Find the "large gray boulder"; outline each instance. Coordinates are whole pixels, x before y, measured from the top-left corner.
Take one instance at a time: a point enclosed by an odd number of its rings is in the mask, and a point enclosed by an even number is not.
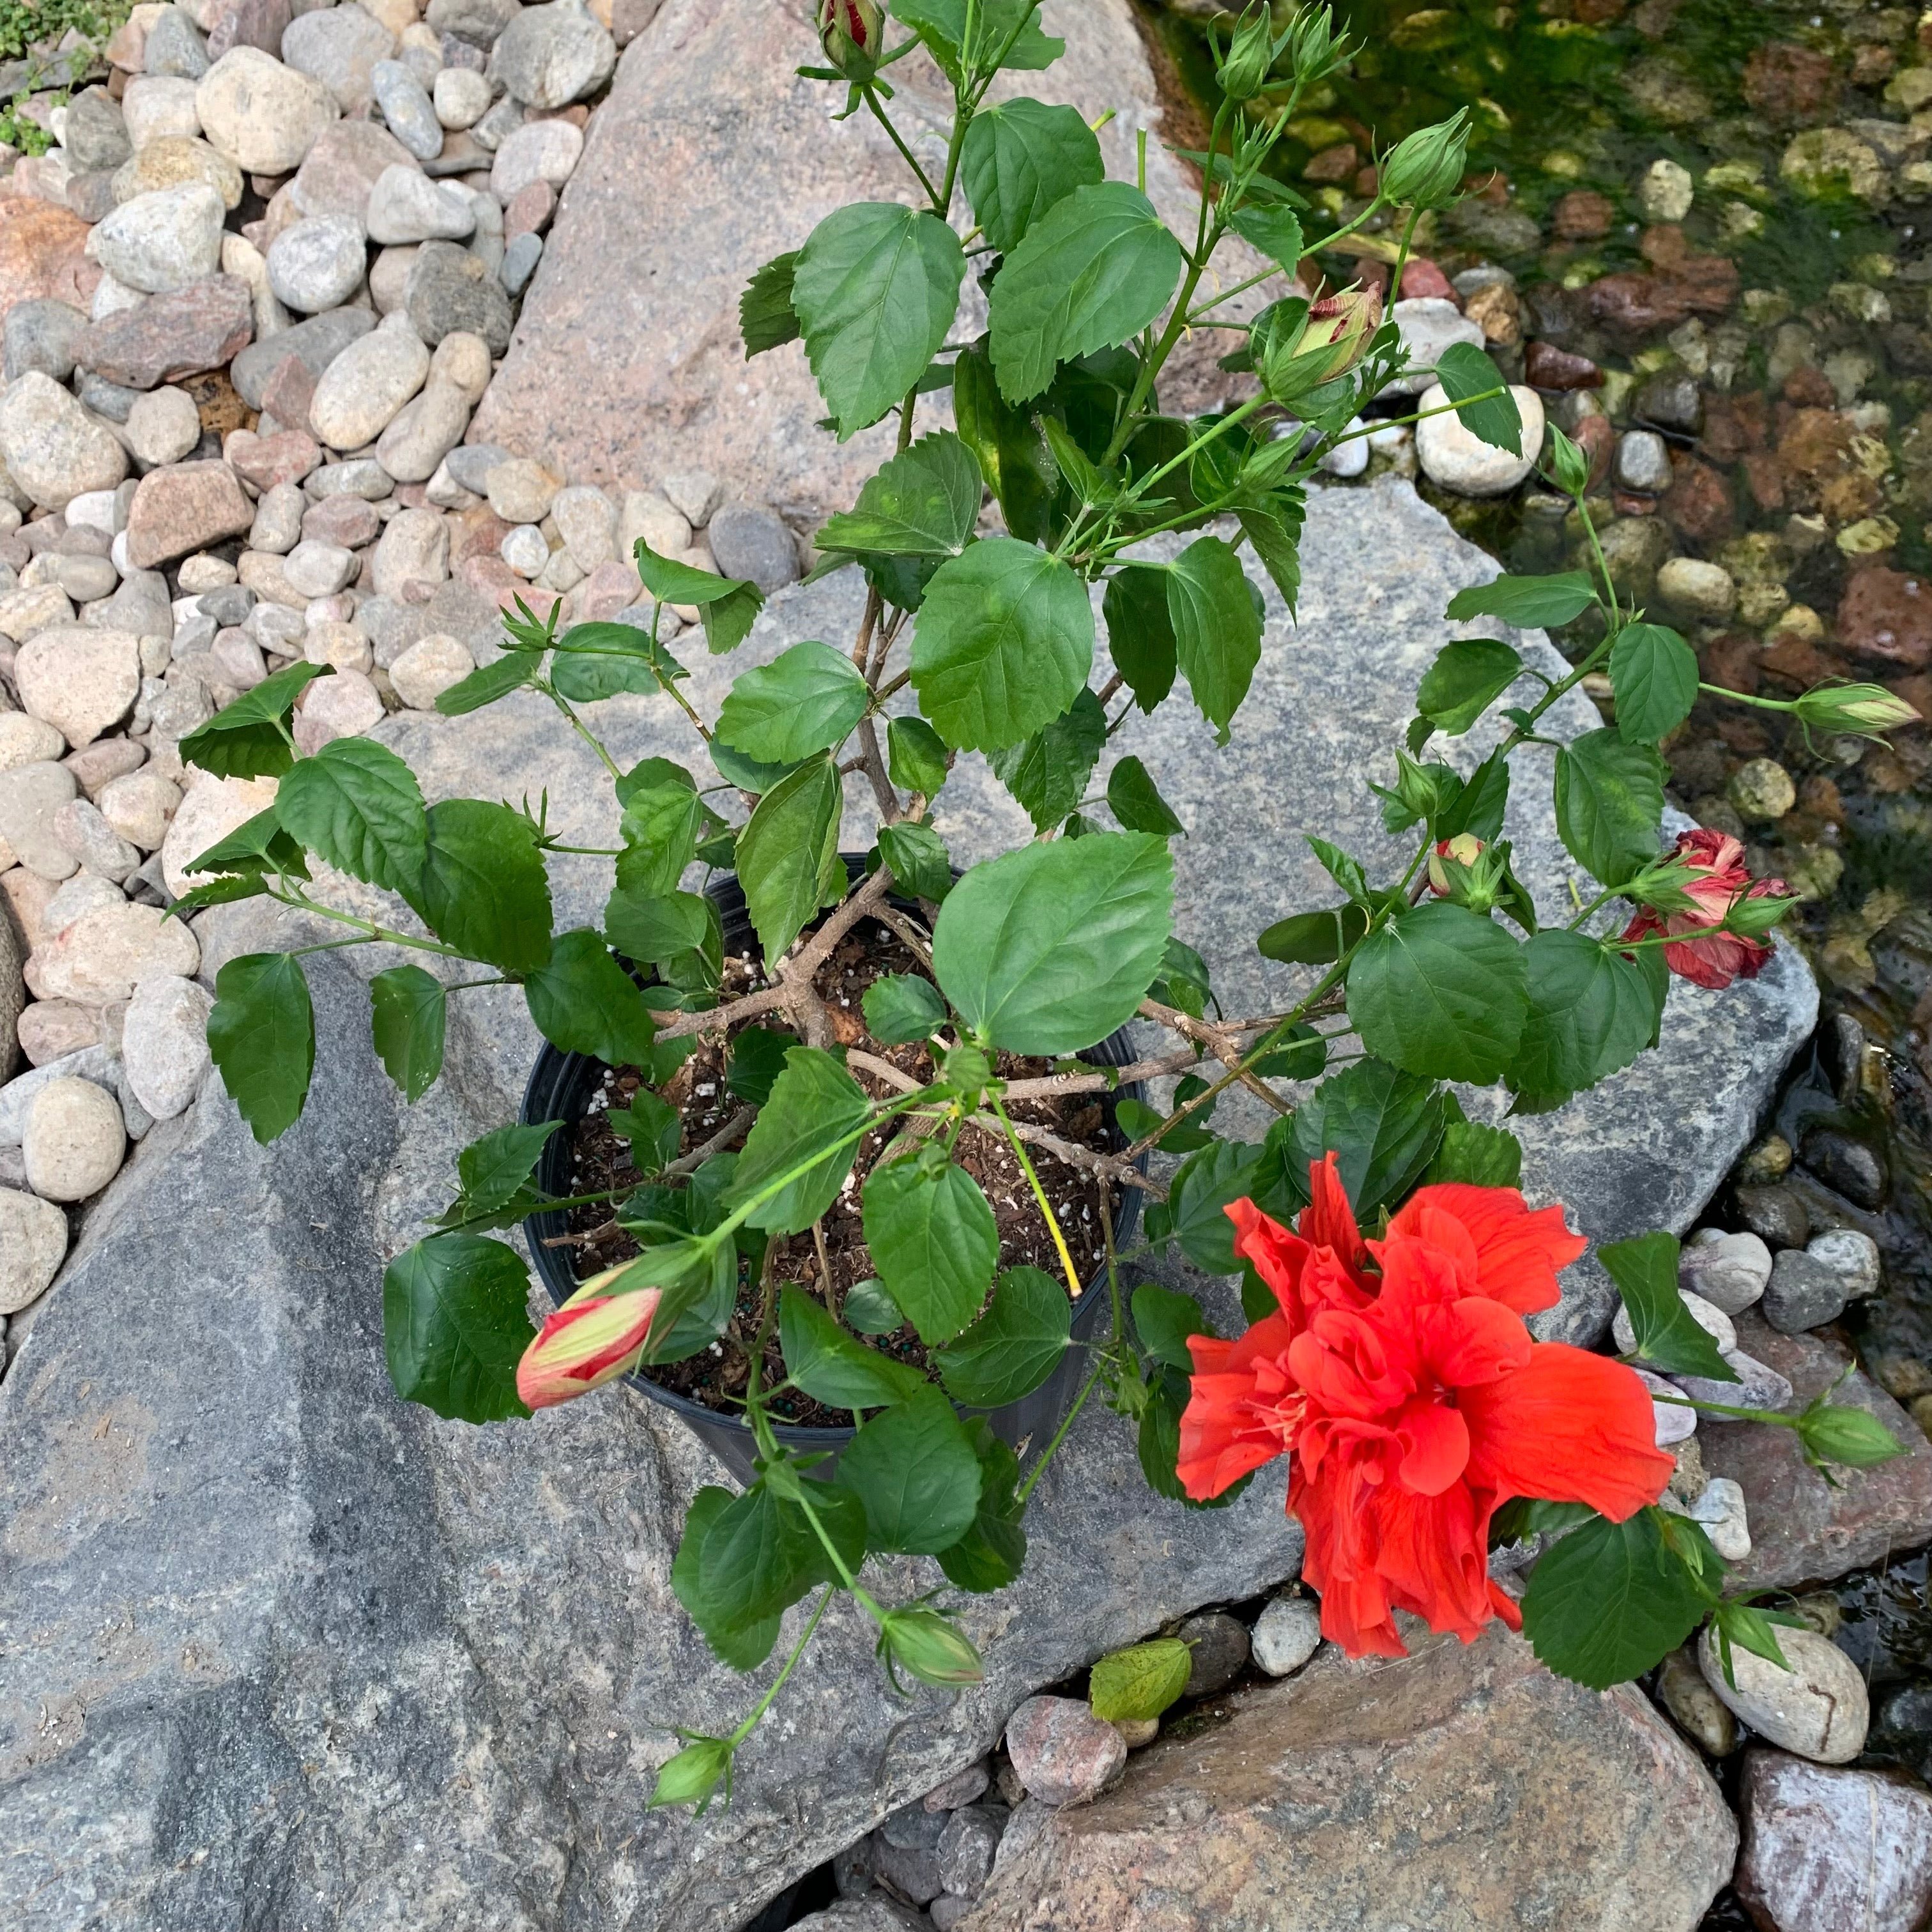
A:
[[[701,1820],[644,1809],[675,1725],[716,1730],[736,1721],[752,1692],[710,1658],[667,1586],[685,1504],[716,1466],[640,1398],[615,1390],[526,1423],[472,1430],[396,1401],[382,1367],[380,1270],[448,1198],[455,1150],[513,1113],[538,1042],[513,992],[486,989],[454,1003],[445,1081],[415,1110],[402,1108],[368,1046],[366,974],[392,960],[336,952],[310,960],[322,1046],[307,1117],[279,1142],[257,1148],[219,1089],[152,1133],[99,1208],[0,1394],[0,1920],[36,1932],[90,1922],[220,1932],[258,1923],[345,1928],[457,1926],[488,1932],[729,1932],[764,1898],[986,1749],[1024,1696],[1196,1605],[1256,1594],[1298,1564],[1277,1468],[1228,1512],[1192,1514],[1148,1493],[1124,1422],[1093,1406],[1035,1495],[1026,1578],[968,1611],[991,1669],[979,1693],[897,1704],[880,1688],[866,1632],[840,1610],[741,1759],[734,1806]],[[1262,923],[1328,896],[1299,833],[1316,829],[1385,853],[1371,796],[1455,588],[1494,568],[1401,484],[1314,496],[1298,631],[1272,600],[1262,670],[1230,746],[1217,752],[1198,718],[1136,719],[1114,743],[1144,758],[1196,836],[1178,844],[1180,934],[1209,952],[1229,1011],[1283,998],[1294,981],[1251,951]],[[1640,1070],[1523,1127],[1534,1198],[1564,1200],[1593,1237],[1690,1221],[1748,1133],[1816,998],[1802,963],[1786,953],[1750,986],[1674,998],[1664,1048]],[[379,728],[436,796],[548,794],[551,826],[566,843],[603,843],[612,812],[608,778],[554,710],[531,695],[458,721],[404,713]],[[730,674],[801,636],[848,637],[860,598],[850,572],[775,598],[752,641],[728,661],[680,645],[698,709],[712,714]],[[974,756],[944,794],[939,820],[964,860],[1025,835],[1018,812]],[[622,697],[586,709],[620,762],[702,749],[668,701]],[[1532,755],[1514,809],[1523,869],[1557,898],[1564,870],[1549,818],[1546,754]],[[205,980],[236,952],[305,936],[266,921],[258,901],[200,920]],[[566,857],[554,874],[560,916],[590,921],[609,887],[606,862]],[[1582,1268],[1558,1326],[1594,1334],[1607,1304]],[[890,1598],[932,1586],[936,1568],[906,1559],[880,1575]],[[871,836],[855,785],[848,842]],[[1554,720],[1564,730],[1594,722],[1580,703]],[[1232,1298],[1194,1280],[1226,1322]],[[378,901],[333,880],[342,904]]]
[[[849,202],[915,198],[913,179],[883,129],[866,114],[832,123],[844,92],[790,76],[796,65],[822,61],[802,0],[669,0],[627,50],[567,188],[506,359],[480,406],[469,437],[539,458],[577,482],[651,488],[666,473],[706,466],[805,526],[851,502],[862,480],[892,453],[891,423],[835,447],[815,424],[824,412],[799,344],[744,360],[737,302],[754,266],[802,244],[818,222]],[[1110,176],[1134,179],[1136,130],[1147,129],[1148,191],[1168,221],[1192,235],[1197,190],[1186,168],[1164,146],[1161,101],[1130,0],[1044,0],[1045,27],[1066,41],[1066,54],[1046,70],[1003,77],[995,91],[1076,106],[1090,122],[1113,114],[1100,137]],[[944,171],[952,95],[923,51],[893,64],[891,114],[934,179]],[[1196,410],[1227,392],[1230,380],[1214,366],[1226,344],[1210,329],[1192,339],[1164,389]],[[1220,285],[1232,287],[1268,266],[1244,244],[1228,243],[1215,260]],[[1233,300],[1220,313],[1231,319],[1249,314],[1285,286],[1277,280]],[[962,318],[968,336],[984,327],[984,302],[969,274]]]

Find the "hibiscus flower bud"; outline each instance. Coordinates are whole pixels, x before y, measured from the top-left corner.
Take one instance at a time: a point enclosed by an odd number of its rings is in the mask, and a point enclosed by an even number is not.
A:
[[[661,1768],[648,1809],[680,1804],[695,1804],[698,1816],[703,1815],[722,1780],[728,1804],[730,1797],[730,1775],[735,1745],[728,1739],[701,1735],[691,1736],[691,1741]]]
[[[1446,897],[1454,891],[1455,881],[1450,868],[1451,864],[1461,869],[1471,866],[1486,848],[1485,842],[1473,835],[1466,832],[1438,842],[1427,862],[1428,889],[1436,897]]]
[[[1240,104],[1255,97],[1265,82],[1277,50],[1272,32],[1272,23],[1265,6],[1252,5],[1244,14],[1235,29],[1228,54],[1216,71],[1216,80],[1223,94],[1231,101]]]
[[[519,1362],[517,1376],[518,1394],[532,1410],[573,1399],[622,1375],[634,1365],[663,1292],[657,1286],[613,1294],[608,1287],[632,1264],[626,1263],[593,1277],[549,1316]]]
[[[1798,1419],[1797,1430],[1808,1460],[1815,1467],[1832,1463],[1861,1469],[1881,1463],[1904,1453],[1904,1447],[1876,1418],[1864,1409],[1852,1406],[1829,1404],[1822,1396],[1810,1404]]]
[[[1828,733],[1876,737],[1882,732],[1918,722],[1921,716],[1910,704],[1876,683],[1851,683],[1820,686],[1802,694],[1792,706],[1802,724]]]
[[[1592,464],[1588,453],[1553,423],[1549,428],[1552,444],[1549,473],[1560,490],[1575,499],[1581,496],[1587,489]]]
[[[1272,304],[1257,321],[1251,336],[1252,358],[1270,398],[1284,404],[1344,374],[1360,359],[1381,320],[1380,300],[1376,292],[1352,287],[1310,304],[1296,297]]]
[[[975,1647],[945,1615],[932,1610],[916,1607],[887,1611],[882,1623],[877,1649],[896,1682],[896,1671],[902,1669],[920,1682],[940,1688],[977,1684],[984,1680],[983,1664]]]
[[[1402,141],[1383,164],[1380,175],[1381,193],[1389,202],[1420,210],[1447,207],[1456,199],[1466,170],[1468,132],[1466,107],[1448,121],[1418,131]]]
[[[876,0],[819,0],[818,25],[821,44],[830,62],[849,80],[868,81],[874,74],[884,31],[883,13]]]
[[[1330,8],[1306,7],[1297,12],[1284,33],[1290,68],[1304,88],[1314,85],[1342,64],[1353,51],[1347,41],[1335,36]]]

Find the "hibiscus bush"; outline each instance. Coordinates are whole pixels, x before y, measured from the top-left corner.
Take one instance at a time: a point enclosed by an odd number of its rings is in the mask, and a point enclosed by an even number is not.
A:
[[[764,1667],[791,1606],[815,1599],[773,1682],[730,1736],[692,1738],[664,1770],[661,1800],[707,1802],[841,1592],[869,1619],[892,1681],[978,1682],[960,1604],[1020,1574],[1028,1498],[1076,1414],[1096,1394],[1135,1427],[1154,1510],[1219,1504],[1282,1454],[1328,1633],[1351,1649],[1400,1649],[1396,1610],[1471,1637],[1493,1615],[1522,1624],[1552,1666],[1600,1685],[1642,1672],[1708,1614],[1730,1640],[1776,1652],[1766,1615],[1724,1594],[1723,1565],[1696,1525],[1655,1507],[1669,1474],[1647,1388],[1628,1366],[1528,1334],[1582,1244],[1556,1208],[1525,1206],[1515,1136],[1466,1114],[1453,1088],[1502,1088],[1516,1114],[1559,1108],[1656,1042],[1672,969],[1714,988],[1759,969],[1790,898],[1712,833],[1660,847],[1664,736],[1684,722],[1700,688],[1690,646],[1620,600],[1604,566],[1468,589],[1447,614],[1525,630],[1595,615],[1600,641],[1554,679],[1501,637],[1449,644],[1420,682],[1414,722],[1370,781],[1409,856],[1390,874],[1318,838],[1333,898],[1252,934],[1174,932],[1172,842],[1183,827],[1132,746],[1137,715],[1191,704],[1228,742],[1261,656],[1264,574],[1293,608],[1306,483],[1411,363],[1375,292],[1324,278],[1352,235],[1384,253],[1396,286],[1420,225],[1464,190],[1461,116],[1388,153],[1365,203],[1328,232],[1269,163],[1300,98],[1349,57],[1325,10],[1250,10],[1224,50],[1196,215],[1176,235],[1138,184],[1105,178],[1096,134],[1077,112],[992,86],[1058,57],[1032,0],[892,0],[898,38],[872,0],[824,0],[821,77],[890,130],[906,159],[910,199],[842,208],[748,277],[741,314],[748,356],[800,344],[840,438],[890,422],[895,453],[817,535],[824,569],[862,573],[864,613],[850,640],[800,642],[736,678],[715,718],[692,704],[676,645],[734,651],[758,619],[759,590],[638,547],[645,620],[562,624],[560,604],[506,618],[506,651],[440,700],[454,715],[523,692],[554,705],[608,769],[612,843],[566,845],[529,802],[424,800],[403,760],[367,738],[297,755],[290,710],[320,664],[278,671],[182,742],[183,756],[214,773],[279,778],[275,803],[203,855],[181,911],[263,895],[334,925],[334,938],[224,966],[209,1037],[229,1093],[265,1142],[300,1115],[316,1047],[303,958],[327,945],[400,948],[371,982],[374,1048],[411,1102],[440,1076],[449,1000],[509,983],[552,1044],[638,1076],[608,1124],[628,1142],[636,1182],[559,1196],[536,1178],[555,1120],[508,1123],[464,1152],[448,1212],[385,1276],[387,1358],[400,1394],[473,1424],[522,1416],[625,1376],[736,1351],[753,1480],[698,1493],[671,1582],[716,1654],[742,1671]],[[1556,824],[1587,892],[1546,924],[1504,834],[1515,754],[1588,673],[1607,669],[1616,721],[1556,747]],[[1661,1234],[1606,1248],[1646,1367],[1717,1382],[1733,1376],[1677,1298],[1675,1240]],[[528,1268],[502,1232],[536,1212],[606,1211],[637,1248],[533,1326]],[[1242,1282],[1248,1332],[1218,1340],[1192,1297],[1122,1278],[1110,1203],[1138,1190],[1148,1245]],[[1037,836],[956,874],[941,826],[950,774],[979,755],[1026,812]],[[660,757],[623,769],[578,707],[622,692],[659,697],[689,720],[694,769]],[[1523,424],[1495,364],[1464,345],[1436,364],[1442,400],[1480,439],[1515,450]],[[1192,420],[1162,412],[1160,380],[1182,338],[1216,332],[1250,396]],[[942,158],[920,156],[892,120],[891,68],[917,50],[951,82],[956,110]],[[994,1212],[968,1158],[990,1147],[1025,1178],[1054,1264],[1005,1266]],[[1204,958],[1247,944],[1300,972],[1298,997],[1260,1016],[1225,1015]],[[828,959],[878,920],[911,962],[868,986],[860,1025],[814,986]],[[984,1418],[1046,1384],[1073,1350],[1083,1374],[1049,1441],[1004,1442]],[[700,1043],[723,1054],[731,1105],[700,1136],[662,1096]],[[1891,1451],[1856,1412],[1826,1406],[1786,1418],[1814,1456],[1853,1464]],[[1794,700],[1820,729],[1877,730],[1910,715],[1881,690],[1854,686]],[[735,874],[758,943],[754,982],[732,978],[717,902],[688,880]],[[600,922],[556,931],[548,866],[607,866]],[[1216,259],[1234,237],[1286,292],[1234,321]],[[1083,1234],[1063,1225],[1034,1166],[1045,1153],[1091,1178],[1096,1214]],[[1112,1108],[1112,1145],[1055,1133],[1024,1105],[1088,1095]],[[1096,1679],[1118,1715],[1178,1695],[1171,1658]],[[857,1425],[836,1460],[779,1431],[801,1397]],[[874,1274],[835,1295],[824,1229],[856,1214]],[[873,1557],[932,1556],[945,1588],[891,1602]],[[1489,1577],[1493,1547],[1550,1538],[1521,1604]],[[856,870],[838,848],[848,782],[876,810],[876,843]],[[1552,431],[1546,470],[1590,523],[1588,464]],[[1259,1142],[1216,1131],[1216,1103],[1238,1085],[1274,1117]],[[1081,1058],[1132,1020],[1160,1030],[1126,1067]],[[1111,1330],[1076,1338],[1082,1296],[1105,1295]],[[1176,1080],[1162,1106],[1126,1090]]]

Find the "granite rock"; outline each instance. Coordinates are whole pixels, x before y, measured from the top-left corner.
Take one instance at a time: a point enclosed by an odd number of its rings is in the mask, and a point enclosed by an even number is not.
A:
[[[138,195],[117,207],[94,228],[89,246],[94,259],[122,284],[150,295],[174,292],[214,274],[219,268],[224,208],[222,196],[205,181],[194,180]]]
[[[512,98],[540,111],[561,108],[595,92],[609,79],[616,65],[616,53],[614,39],[580,0],[550,0],[550,4],[524,7],[512,17],[493,45],[488,72],[490,79],[503,85]]]
[[[16,677],[25,708],[60,730],[70,746],[78,750],[122,719],[134,704],[140,687],[139,638],[133,634],[73,626],[40,631],[21,647],[16,664]]]
[[[1567,1932],[1687,1932],[1731,1874],[1736,1825],[1702,1766],[1633,1685],[1594,1694],[1546,1672],[1522,1641],[1493,1625],[1474,1646],[1424,1636],[1408,1660],[1348,1662],[1331,1652],[1289,1681],[1233,1694],[1223,1724],[1136,1753],[1116,1789],[1087,1806],[1055,1812],[1029,1804],[1010,1824],[992,1877],[963,1927],[980,1932],[1207,1932],[1208,1928],[1294,1924],[1297,1932],[1392,1932],[1418,1926],[1562,1925]]]
[[[394,319],[350,344],[328,365],[318,382],[310,412],[310,424],[318,440],[338,450],[355,450],[374,440],[424,384],[430,363],[430,352],[406,324]]]
[[[266,251],[269,283],[277,298],[290,308],[303,314],[314,314],[339,307],[352,296],[363,281],[366,260],[365,242],[361,225],[347,216],[312,217],[296,222],[275,236]]]
[[[80,352],[81,366],[109,382],[141,392],[224,364],[246,352],[254,328],[253,305],[247,283],[233,276],[217,274],[178,290],[149,297],[136,308],[94,321]]]
[[[387,61],[396,50],[396,37],[371,14],[358,5],[347,4],[303,12],[292,20],[282,37],[280,56],[286,67],[326,87],[344,115],[366,114],[374,98],[374,73],[377,64]]]
[[[376,326],[376,318],[366,308],[345,308],[328,312],[296,324],[269,339],[250,344],[234,357],[230,374],[237,391],[252,408],[262,408],[266,388],[286,358],[297,357],[310,374],[318,381],[337,357]]]
[[[114,488],[126,473],[128,462],[121,444],[104,424],[93,418],[70,393],[45,373],[32,369],[9,383],[0,394],[0,462],[13,479],[38,505],[61,509],[74,494]]]
[[[256,514],[231,466],[222,460],[178,464],[148,472],[136,487],[129,511],[127,554],[136,568],[147,569],[246,532]]]
[[[340,112],[334,95],[319,81],[252,46],[238,46],[224,55],[196,84],[196,106],[205,136],[216,150],[247,172],[277,176],[298,168],[323,130]]]

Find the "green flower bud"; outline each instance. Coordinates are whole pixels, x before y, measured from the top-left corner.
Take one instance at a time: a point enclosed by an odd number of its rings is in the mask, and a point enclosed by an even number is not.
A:
[[[1794,701],[1795,712],[1804,726],[1832,734],[1845,734],[1874,737],[1882,732],[1918,722],[1921,715],[1909,704],[1876,683],[1846,683],[1816,686]]]
[[[1402,141],[1381,167],[1381,191],[1390,202],[1418,209],[1447,208],[1455,200],[1466,170],[1467,109],[1460,109],[1450,120],[1418,131]]]
[[[818,15],[820,41],[830,63],[848,80],[862,82],[874,77],[884,34],[884,16],[877,0],[819,0]]]
[[[1550,473],[1558,488],[1574,498],[1581,498],[1588,484],[1592,464],[1588,454],[1553,423],[1549,429],[1552,441]]]
[[[887,1612],[882,1624],[877,1648],[896,1686],[898,1670],[902,1669],[920,1682],[943,1689],[976,1684],[984,1681],[983,1664],[974,1646],[944,1614],[926,1608],[908,1608]]]
[[[652,1808],[682,1804],[695,1804],[698,1815],[704,1815],[722,1779],[728,1806],[730,1798],[730,1776],[735,1745],[729,1739],[680,1732],[691,1740],[662,1768],[649,1805]]]
[[[1807,1408],[1799,1417],[1796,1427],[1808,1460],[1815,1466],[1831,1463],[1854,1468],[1867,1468],[1883,1462],[1905,1453],[1904,1447],[1870,1412],[1853,1406],[1829,1404],[1821,1396]]]
[[[1335,36],[1330,8],[1307,7],[1298,11],[1284,34],[1290,68],[1304,88],[1315,84],[1346,62],[1352,50],[1346,40]]]
[[[1250,5],[1236,27],[1228,54],[1216,70],[1216,81],[1223,94],[1232,102],[1243,104],[1256,96],[1266,80],[1276,50],[1268,12],[1265,5]]]
[[[1258,317],[1251,331],[1250,352],[1270,398],[1284,404],[1345,374],[1360,359],[1381,321],[1380,301],[1376,292],[1351,288],[1311,303],[1295,297],[1274,303]]]

